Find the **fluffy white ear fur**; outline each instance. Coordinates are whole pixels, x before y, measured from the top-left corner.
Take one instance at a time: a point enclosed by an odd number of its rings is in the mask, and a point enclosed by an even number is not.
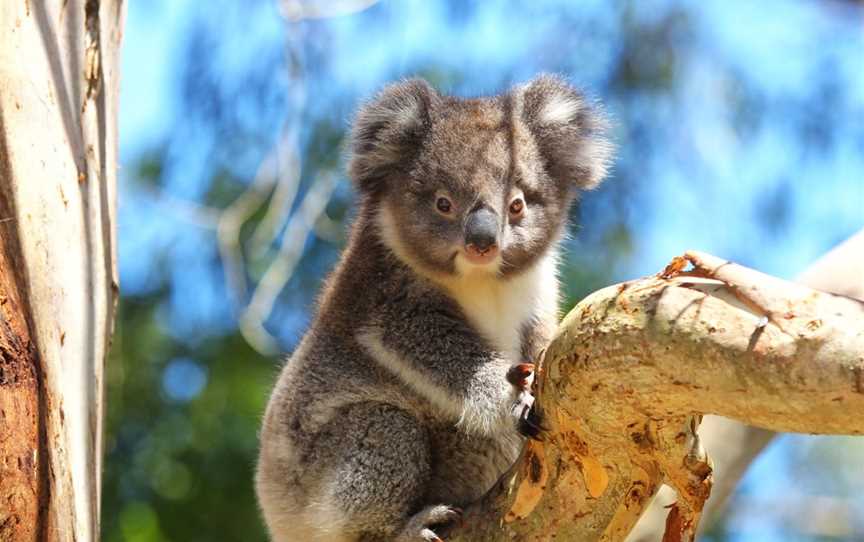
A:
[[[561,95],[551,95],[540,111],[539,118],[540,122],[544,124],[563,124],[571,122],[583,105],[582,100],[577,98]]]
[[[520,109],[521,117],[533,134],[541,151],[545,155],[551,174],[575,183],[582,190],[591,189],[599,185],[607,174],[613,147],[606,137],[608,124],[599,107],[588,102],[579,90],[558,76],[542,75],[519,88]]]

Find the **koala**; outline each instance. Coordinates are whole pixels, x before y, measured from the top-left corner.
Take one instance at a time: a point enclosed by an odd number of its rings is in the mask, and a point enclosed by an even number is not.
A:
[[[359,207],[344,254],[325,284],[312,325],[281,372],[264,415],[255,487],[272,540],[315,542],[440,541],[441,528],[458,520],[461,508],[481,498],[516,460],[525,438],[516,428],[530,403],[530,365],[545,348],[558,321],[559,290],[555,268],[570,206],[580,191],[595,187],[605,176],[611,151],[602,114],[562,78],[546,75],[494,97],[466,99],[442,95],[421,79],[393,83],[359,110],[353,126],[349,174],[358,193]],[[536,426],[527,422],[527,433],[536,432]]]

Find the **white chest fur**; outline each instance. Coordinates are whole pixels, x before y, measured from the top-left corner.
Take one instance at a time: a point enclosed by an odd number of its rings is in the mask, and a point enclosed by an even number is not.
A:
[[[463,310],[471,323],[494,347],[506,355],[512,363],[530,361],[521,359],[521,344],[523,325],[533,317],[545,318],[557,314],[558,286],[556,271],[556,256],[548,255],[531,269],[515,277],[504,279],[484,273],[467,274],[449,283],[447,288]]]

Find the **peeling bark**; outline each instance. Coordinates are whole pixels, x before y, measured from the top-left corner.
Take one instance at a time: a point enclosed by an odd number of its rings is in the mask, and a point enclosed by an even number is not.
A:
[[[29,306],[25,280],[20,271],[20,249],[13,221],[0,222],[0,541],[23,540],[35,540],[40,516],[39,497],[48,489],[43,482],[44,474],[38,453],[45,436],[40,426],[40,398],[39,357],[30,336],[30,325],[25,307]],[[4,186],[0,184],[0,217],[11,215],[10,201]],[[5,178],[8,171],[5,149],[0,145],[0,175]]]
[[[117,152],[116,110],[119,86],[119,48],[124,10],[121,0],[51,0],[42,2],[0,2],[0,252],[0,506],[0,540],[90,541],[98,539],[102,444],[102,377],[116,300],[114,219]]]
[[[712,465],[695,430],[703,414],[716,414],[775,431],[833,434],[864,434],[864,302],[819,292],[704,254],[688,253],[656,276],[605,288],[584,299],[566,316],[542,363],[537,399],[547,429],[543,442],[529,442],[521,460],[484,500],[466,514],[466,524],[453,533],[452,540],[622,540],[629,533],[658,488],[664,482],[678,490],[678,500],[668,516],[666,540],[692,540],[712,484]]]

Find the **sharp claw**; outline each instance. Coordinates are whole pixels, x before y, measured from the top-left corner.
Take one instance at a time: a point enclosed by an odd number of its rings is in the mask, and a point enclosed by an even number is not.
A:
[[[521,434],[526,437],[536,441],[542,441],[540,435],[541,429],[528,423],[524,421],[519,425],[518,429]]]
[[[517,425],[517,430],[523,435],[537,441],[542,441],[541,434],[547,430],[542,424],[540,417],[536,410],[531,406],[525,405],[520,415]]]
[[[440,510],[432,517],[428,519],[425,527],[421,533],[424,540],[431,542],[445,542],[436,532],[440,532],[443,536],[447,536],[452,529],[463,524],[463,510],[460,508],[447,506],[445,510]]]
[[[464,513],[463,509],[455,507],[451,509],[455,516],[454,522],[455,521],[456,522],[458,526],[462,526],[464,523]]]

